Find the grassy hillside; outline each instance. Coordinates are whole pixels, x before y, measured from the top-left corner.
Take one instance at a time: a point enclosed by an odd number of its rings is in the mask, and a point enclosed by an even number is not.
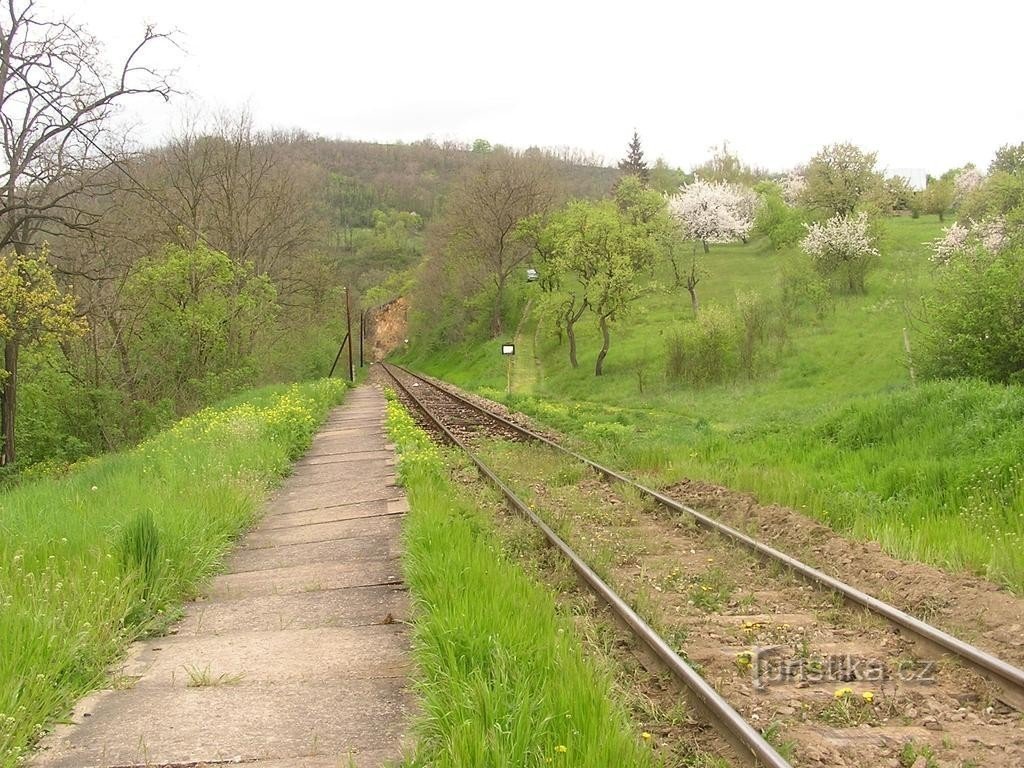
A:
[[[902,334],[933,276],[924,244],[941,230],[936,217],[890,219],[884,223],[881,264],[869,277],[867,295],[840,296],[822,316],[807,312],[789,327],[787,342],[771,354],[756,378],[700,387],[671,383],[666,376],[666,345],[675,328],[693,319],[685,289],[671,289],[671,274],[666,265],[636,316],[615,326],[605,376],[595,379],[592,367],[599,345],[597,328],[585,317],[579,330],[580,369],[572,370],[556,337],[527,313],[520,326],[513,396],[505,396],[505,369],[494,341],[431,356],[417,355],[413,338],[408,363],[511,404],[579,438],[589,449],[616,464],[665,483],[692,476],[756,493],[762,500],[792,505],[842,530],[879,541],[892,553],[957,569],[966,568],[1024,590],[1024,554],[1018,540],[1024,533],[1024,473],[1019,448],[1024,442],[1024,390],[971,381],[912,384]],[[763,239],[745,245],[713,246],[699,290],[703,305],[732,305],[738,292],[777,293],[781,270],[799,253],[773,251]],[[638,369],[646,382],[640,393]]]

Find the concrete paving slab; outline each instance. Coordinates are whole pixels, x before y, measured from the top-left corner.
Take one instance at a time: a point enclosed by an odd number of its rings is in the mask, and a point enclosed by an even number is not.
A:
[[[403,734],[406,690],[403,679],[351,680],[344,684],[299,682],[250,685],[226,685],[191,688],[152,687],[106,692],[106,696],[96,698],[90,717],[74,721],[88,724],[58,729],[33,764],[41,768],[110,768],[126,766],[159,766],[190,763],[339,757],[368,745],[394,757],[400,754],[399,740]]]
[[[314,563],[302,563],[285,567],[221,575],[209,586],[206,594],[209,599],[220,600],[268,594],[285,594],[342,589],[379,584],[401,583],[401,569],[399,561],[373,560],[363,560],[354,562]]]
[[[346,501],[326,503],[321,500],[314,500],[308,501],[301,498],[293,499],[275,498],[268,503],[266,518],[278,514],[305,512],[321,509],[338,508],[359,504],[364,504],[372,502],[393,500],[402,497],[401,491],[396,487],[389,486],[379,491],[375,490],[358,495],[348,495]]]
[[[80,702],[69,723],[47,736],[29,765],[44,768],[128,768],[217,765],[240,762],[260,768],[377,768],[400,756],[412,705],[408,681],[408,597],[401,580],[400,545],[401,519],[408,506],[394,482],[394,453],[383,432],[384,399],[377,391],[364,386],[349,393],[346,404],[332,413],[311,448],[267,506],[264,519],[228,558],[229,571],[211,581],[207,596],[186,606],[185,618],[164,637],[134,644],[127,658],[112,670],[112,689],[97,692]]]
[[[338,464],[373,459],[382,460],[387,467],[394,464],[394,453],[390,450],[381,449],[365,451],[309,454],[303,459],[296,463],[296,467],[316,466],[328,464]]]
[[[385,535],[355,537],[302,543],[293,545],[236,551],[228,560],[226,573],[237,573],[288,567],[298,562],[309,563],[336,562],[340,561],[355,562],[378,559],[393,561],[399,559],[401,552],[400,545],[389,532]]]
[[[265,531],[317,522],[336,521],[377,516],[389,513],[389,499],[374,499],[368,501],[342,505],[333,505],[311,509],[275,512],[265,516],[259,530]]]
[[[293,490],[305,489],[314,484],[339,482],[339,461],[321,464],[297,466],[291,475]],[[394,467],[375,457],[351,462],[344,471],[346,475],[353,475],[360,478],[366,478],[391,477],[393,483],[394,473]]]
[[[214,635],[164,637],[144,643],[142,651],[120,669],[123,677],[140,677],[134,688],[161,687],[201,687],[205,685],[231,685],[248,686],[256,683],[318,681],[337,680],[340,686],[350,679],[405,676],[408,668],[403,625],[393,623],[351,627],[322,627],[257,631],[244,631]],[[337,648],[346,648],[345,654],[337,654]]]
[[[400,529],[401,525],[401,517],[392,515],[360,518],[313,526],[295,526],[265,530],[257,530],[247,536],[243,543],[243,548],[255,548],[315,542],[333,539],[349,538],[361,536],[375,536]]]
[[[280,595],[263,595],[224,601],[206,601],[196,603],[185,618],[173,630],[177,636],[194,636],[230,632],[341,626],[358,626],[407,621],[409,616],[409,601],[407,591],[402,584]]]

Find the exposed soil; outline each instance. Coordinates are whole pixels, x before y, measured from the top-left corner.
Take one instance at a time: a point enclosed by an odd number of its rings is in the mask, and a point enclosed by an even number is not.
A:
[[[884,552],[877,543],[852,540],[790,508],[759,504],[753,495],[694,480],[685,480],[662,490],[667,495],[714,517],[914,615],[1019,666],[1024,665],[1024,599],[991,582],[969,575],[950,573],[925,564],[899,560]]]
[[[403,345],[407,335],[409,301],[404,297],[399,297],[374,310],[366,317],[366,339],[369,345],[370,359],[374,361],[384,360],[389,354]]]

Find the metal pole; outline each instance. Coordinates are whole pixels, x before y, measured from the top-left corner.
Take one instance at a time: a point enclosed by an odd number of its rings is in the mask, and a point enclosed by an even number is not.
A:
[[[354,377],[353,354],[351,339],[351,313],[350,290],[347,286],[345,290],[346,300],[346,312],[347,334],[346,338],[349,340],[348,355],[349,381],[354,383]]]

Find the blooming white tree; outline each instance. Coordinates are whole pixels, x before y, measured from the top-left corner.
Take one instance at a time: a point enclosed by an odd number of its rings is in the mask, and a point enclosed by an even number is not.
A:
[[[753,225],[753,220],[758,200],[756,195],[750,190],[723,182],[709,182],[698,179],[684,187],[667,201],[669,212],[681,226],[689,238],[701,242],[706,254],[710,243],[723,243],[746,239]]]
[[[807,225],[808,232],[801,244],[802,249],[810,256],[816,270],[825,277],[838,279],[842,287],[851,292],[863,292],[865,288],[865,278],[870,266],[880,256],[868,228],[868,217],[864,212],[856,216],[837,215],[825,221]]]
[[[983,183],[985,177],[972,165],[968,165],[959,172],[954,179],[954,206],[957,206],[963,202],[966,197]]]
[[[1000,251],[1006,243],[1007,238],[1005,218],[998,216],[977,223],[972,222],[973,229],[982,247],[993,254]]]
[[[1005,246],[1007,238],[1005,219],[1000,216],[980,221],[969,220],[967,225],[956,223],[944,229],[940,237],[930,243],[932,250],[931,260],[936,264],[943,265],[973,249],[979,248],[990,253],[997,253]]]
[[[784,201],[789,205],[793,206],[797,204],[805,190],[807,185],[806,177],[800,169],[793,169],[779,183]]]
[[[955,221],[952,225],[943,229],[943,234],[938,238],[930,243],[932,250],[931,260],[937,264],[945,264],[955,257],[965,252],[968,247],[971,230]]]

